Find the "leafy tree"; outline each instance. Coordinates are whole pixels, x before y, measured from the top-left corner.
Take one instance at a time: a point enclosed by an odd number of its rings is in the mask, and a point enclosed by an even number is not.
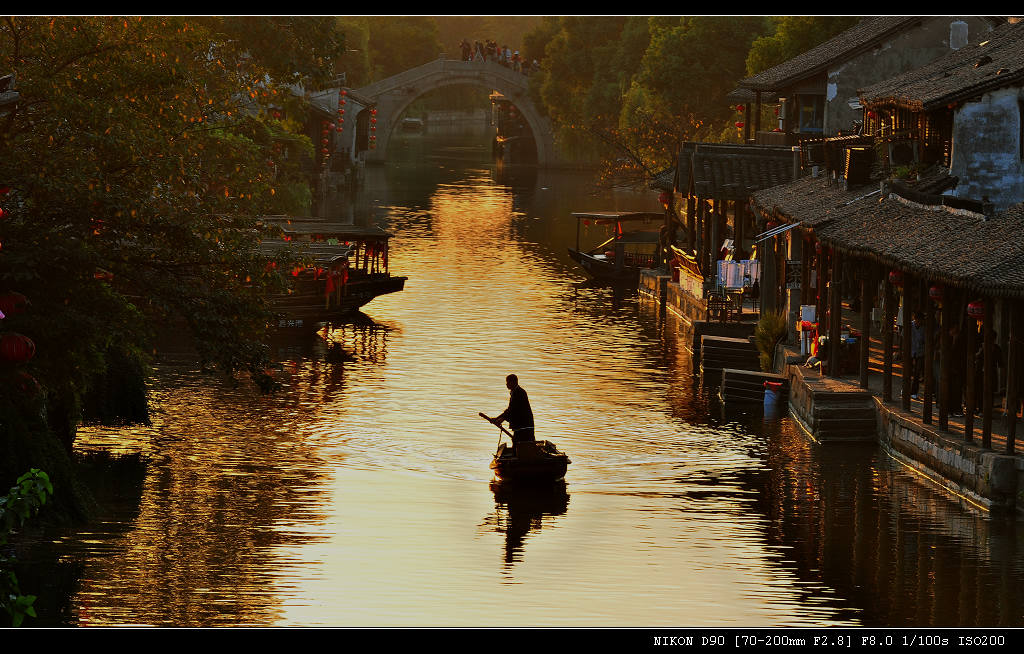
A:
[[[19,477],[6,495],[0,496],[0,547],[7,545],[9,536],[30,518],[34,516],[53,494],[53,486],[47,474],[40,470],[34,468]],[[33,605],[37,596],[22,594],[17,577],[12,569],[13,558],[0,551],[0,607],[9,617],[11,626],[17,627],[21,625],[26,617],[37,617]]]
[[[32,333],[38,347],[29,369],[45,392],[49,424],[70,448],[84,395],[113,360],[144,362],[159,328],[188,334],[202,358],[229,373],[245,369],[259,377],[268,356],[261,341],[268,318],[267,293],[284,282],[259,249],[259,236],[274,234],[257,217],[291,210],[292,187],[309,183],[298,162],[313,149],[298,120],[274,117],[279,108],[290,116],[302,115],[301,100],[284,85],[329,80],[343,44],[333,18],[71,17],[9,17],[0,22],[0,70],[14,73],[21,101],[0,120],[0,184],[11,189],[1,201],[5,214],[0,221],[0,291],[16,290],[31,298],[31,309],[0,323],[0,328]]]
[[[783,16],[771,18],[772,32],[757,38],[751,45],[746,61],[747,76],[751,76],[768,69],[811,49],[856,24],[861,18],[854,16]]]
[[[372,81],[379,80],[429,62],[434,60],[446,49],[439,40],[437,24],[432,16],[383,16],[366,18],[369,31],[368,45],[372,67]]]

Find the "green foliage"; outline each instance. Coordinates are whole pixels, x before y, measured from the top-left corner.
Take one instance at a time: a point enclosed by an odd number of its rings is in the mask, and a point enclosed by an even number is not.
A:
[[[266,296],[285,282],[260,251],[260,238],[276,234],[257,217],[297,209],[305,198],[296,187],[309,184],[299,162],[313,150],[299,122],[273,118],[272,109],[286,107],[286,115],[300,115],[302,101],[284,83],[311,83],[330,78],[343,41],[332,18],[17,16],[0,20],[0,70],[14,73],[21,101],[0,120],[0,183],[12,190],[2,201],[6,216],[0,224],[0,290],[16,290],[31,298],[31,310],[3,322],[1,327],[29,334],[36,344],[36,355],[27,368],[45,391],[52,428],[65,435],[78,419],[84,396],[115,360],[144,361],[158,327],[187,333],[203,358],[230,373],[243,369],[259,374],[268,356],[260,342],[270,315]]]
[[[786,339],[788,332],[787,318],[785,312],[762,312],[754,331],[754,340],[759,352],[759,360],[762,371],[772,372],[776,345]]]
[[[435,60],[446,49],[440,42],[437,25],[433,17],[425,16],[377,16],[367,17],[369,60],[372,64],[371,81],[376,81]]]
[[[53,493],[53,486],[47,474],[40,470],[34,468],[18,478],[16,483],[5,496],[0,496],[0,546],[6,545],[11,534],[39,511]],[[17,577],[11,568],[14,559],[0,552],[0,606],[10,617],[12,627],[19,627],[26,617],[37,617],[33,605],[37,596],[29,595],[22,595]]]
[[[746,69],[749,77],[775,66],[815,47],[856,24],[862,18],[855,16],[782,16],[771,18],[772,33],[757,38],[752,44],[746,60]]]
[[[553,121],[563,147],[585,151],[588,144],[604,163],[606,180],[631,184],[673,165],[680,144],[687,140],[720,140],[734,120],[725,97],[744,75],[745,62],[751,42],[767,29],[763,17],[709,16],[694,17],[584,16],[547,19],[523,40],[529,45],[544,43],[543,71],[531,79],[531,95]]]

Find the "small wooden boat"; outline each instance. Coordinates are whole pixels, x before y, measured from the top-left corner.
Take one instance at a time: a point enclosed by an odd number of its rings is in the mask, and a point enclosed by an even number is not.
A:
[[[501,442],[490,465],[496,477],[503,481],[526,482],[554,481],[564,478],[570,459],[566,454],[558,450],[554,443],[547,441],[517,442],[513,447]]]
[[[637,283],[641,269],[652,268],[657,265],[657,251],[661,226],[665,223],[664,215],[652,212],[581,212],[572,214],[577,220],[577,240],[575,249],[568,248],[569,255],[595,280],[612,283]],[[588,250],[580,249],[581,227],[592,225],[611,225],[612,231],[611,237]],[[633,229],[624,229],[624,225],[633,225]]]

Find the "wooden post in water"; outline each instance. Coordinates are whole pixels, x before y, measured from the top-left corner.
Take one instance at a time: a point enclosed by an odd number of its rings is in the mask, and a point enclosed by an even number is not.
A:
[[[1020,399],[1019,390],[1021,375],[1021,314],[1019,301],[1009,300],[1007,304],[1010,313],[1009,320],[1007,356],[1006,425],[1007,436],[1005,453],[1014,455],[1017,421],[1017,412]]]
[[[882,329],[883,369],[883,400],[891,403],[893,394],[893,353],[892,349],[893,341],[893,327],[896,315],[895,302],[891,281],[886,275],[883,281],[884,289],[884,302],[885,308]]]
[[[860,290],[861,294],[861,314],[860,318],[861,336],[858,343],[860,359],[859,374],[859,382],[861,387],[867,389],[869,385],[869,356],[871,333],[871,310],[873,303],[872,285],[874,281],[870,268],[865,261],[861,260]]]
[[[841,375],[840,359],[841,341],[840,337],[842,321],[842,284],[841,253],[838,248],[834,248],[832,252],[830,281],[829,336],[829,375],[837,378]]]
[[[981,397],[982,405],[982,447],[991,448],[991,438],[993,414],[993,403],[998,379],[995,368],[994,344],[995,345],[993,322],[994,318],[993,298],[985,298],[984,317],[982,324],[983,336],[983,380]]]
[[[940,336],[940,368],[939,391],[939,426],[941,430],[948,430],[948,418],[950,410],[951,378],[954,363],[952,359],[952,336],[950,332],[954,318],[954,302],[951,288],[944,285],[941,315]]]
[[[922,417],[924,424],[932,424],[934,385],[934,367],[935,345],[934,333],[936,324],[935,317],[935,307],[929,295],[924,295],[921,303],[923,307],[925,336],[924,349],[924,369],[923,408]]]
[[[965,325],[966,333],[966,408],[964,413],[965,425],[965,442],[973,442],[974,412],[976,405],[975,361],[976,335],[976,322],[973,317],[969,317]]]

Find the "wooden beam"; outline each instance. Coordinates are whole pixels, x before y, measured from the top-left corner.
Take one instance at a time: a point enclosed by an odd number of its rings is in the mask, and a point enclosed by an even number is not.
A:
[[[842,257],[839,248],[833,250],[831,263],[830,286],[829,332],[829,374],[833,377],[839,377],[841,373],[840,366],[840,355],[841,345],[840,338],[842,319],[842,274],[841,265]]]
[[[924,380],[922,421],[926,424],[932,424],[933,404],[933,399],[935,383],[934,375],[935,343],[934,333],[936,324],[935,315],[935,307],[930,297],[926,294],[922,299],[924,318],[925,339],[924,346]]]
[[[951,377],[954,364],[952,360],[952,334],[954,310],[955,303],[952,294],[952,289],[947,286],[942,290],[944,294],[941,313],[940,338],[940,366],[939,389],[939,427],[943,430],[948,430],[948,418],[950,411],[951,389]]]
[[[995,368],[996,364],[994,353],[995,333],[993,325],[994,313],[994,299],[985,297],[984,318],[982,325],[983,333],[983,379],[981,399],[982,405],[982,447],[991,448],[991,439],[993,412],[993,403],[996,393],[997,372]]]
[[[687,247],[689,252],[696,252],[696,199],[688,194],[687,199]]]
[[[1017,411],[1019,407],[1020,397],[1019,389],[1022,377],[1021,362],[1021,340],[1022,336],[1021,311],[1020,301],[1009,301],[1007,305],[1009,312],[1009,327],[1008,332],[1007,355],[1006,428],[1007,436],[1005,454],[1014,454],[1017,422]]]
[[[883,400],[891,403],[893,394],[893,353],[892,349],[893,341],[893,327],[896,316],[895,301],[891,283],[886,275],[884,281],[884,322],[882,326],[883,370]]]
[[[969,317],[965,325],[966,335],[966,407],[964,412],[965,424],[965,442],[973,442],[974,412],[976,405],[975,361],[976,339],[976,321]]]
[[[902,365],[901,388],[901,407],[908,412],[911,408],[911,394],[914,369],[912,354],[912,315],[914,307],[914,290],[915,280],[909,275],[905,274],[904,284],[902,289],[903,305],[901,332],[901,361]]]
[[[861,268],[860,290],[861,294],[861,336],[858,343],[860,349],[859,353],[860,357],[859,382],[861,387],[867,389],[869,385],[869,354],[871,338],[871,310],[873,306],[873,298],[872,287],[874,280],[870,267],[862,260],[860,264]]]

